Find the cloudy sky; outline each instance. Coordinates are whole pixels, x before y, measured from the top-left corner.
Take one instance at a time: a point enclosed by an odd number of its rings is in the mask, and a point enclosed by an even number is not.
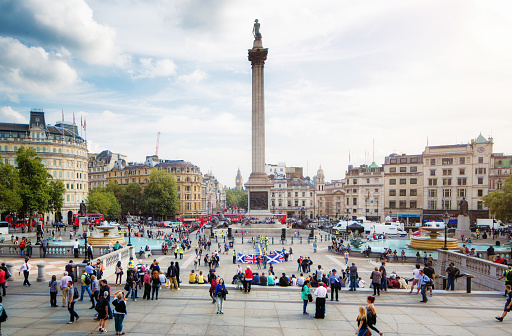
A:
[[[270,50],[265,70],[267,162],[301,166],[313,177],[321,164],[327,180],[343,178],[349,161],[355,165],[372,162],[372,143],[375,139],[375,161],[380,164],[389,153],[421,154],[428,139],[430,145],[465,143],[480,134],[494,137],[496,152],[512,153],[511,111],[512,104],[512,1],[457,1],[337,1],[289,0],[285,1],[129,0],[0,0],[0,122],[26,122],[31,108],[45,109],[47,124],[59,121],[63,109],[67,120],[86,118],[89,149],[93,153],[106,149],[127,155],[130,161],[140,161],[155,152],[157,132],[161,132],[159,154],[161,158],[187,160],[201,167],[202,172],[212,171],[224,185],[232,186],[239,166],[246,181],[251,168],[251,73],[246,51],[252,47],[252,27],[255,17],[260,20],[264,46]]]

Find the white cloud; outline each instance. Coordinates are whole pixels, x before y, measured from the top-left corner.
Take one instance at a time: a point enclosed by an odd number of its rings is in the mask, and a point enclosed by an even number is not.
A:
[[[20,114],[19,112],[12,109],[11,106],[4,106],[0,107],[0,118],[1,122],[12,123],[28,123],[28,122],[27,118]]]
[[[151,58],[140,58],[138,65],[133,66],[134,69],[129,71],[133,78],[137,79],[144,78],[169,77],[175,75],[176,71],[176,66],[172,60],[168,59],[160,59],[155,61]]]
[[[42,47],[28,47],[24,45],[17,40],[0,36],[0,82],[7,86],[6,91],[12,94],[11,92],[50,95],[55,95],[60,92],[65,92],[78,82],[77,72],[53,53],[47,52]],[[4,90],[0,86],[0,92]]]
[[[198,69],[197,69],[191,73],[184,75],[182,75],[178,77],[178,81],[186,83],[198,83],[202,81],[207,78],[207,74],[204,72]]]

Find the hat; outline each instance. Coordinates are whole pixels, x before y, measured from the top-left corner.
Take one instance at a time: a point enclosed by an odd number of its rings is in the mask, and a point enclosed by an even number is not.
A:
[[[332,272],[337,272],[336,269],[332,269]]]

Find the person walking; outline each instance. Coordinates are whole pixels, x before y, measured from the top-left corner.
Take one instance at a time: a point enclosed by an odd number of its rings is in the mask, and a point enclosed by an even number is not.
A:
[[[327,293],[327,289],[321,281],[318,285],[318,287],[314,292],[315,297],[316,295],[316,302],[315,318],[324,319],[325,315],[325,305]]]
[[[376,266],[373,272],[372,272],[370,277],[372,280],[372,284],[374,292],[374,296],[377,295],[381,296],[380,295],[380,289],[382,277],[382,274]]]
[[[367,311],[364,306],[360,306],[359,309],[359,314],[356,320],[358,325],[358,329],[357,329],[355,334],[358,336],[364,336],[366,333],[368,329],[367,316]]]
[[[302,288],[301,297],[303,301],[303,315],[309,315],[309,313],[307,313],[307,306],[311,299],[312,302],[312,297],[310,289],[311,285],[309,280],[306,280]]]
[[[96,302],[99,300],[99,282],[94,274],[91,277],[91,307],[88,309],[94,309],[95,307]]]
[[[217,284],[217,281],[215,276],[214,275],[211,277],[209,293],[211,298],[212,298],[212,304],[214,304],[216,303],[215,292]]]
[[[114,306],[114,310],[113,314],[115,323],[116,335],[124,335],[123,328],[123,322],[125,317],[127,313],[125,296],[123,291],[117,291],[113,296],[117,299],[113,300],[112,305]]]
[[[67,286],[69,290],[68,299],[68,310],[70,314],[70,320],[66,323],[70,324],[74,322],[76,316],[76,319],[78,322],[79,316],[74,309],[75,304],[77,299],[78,299],[78,293],[77,289],[73,286],[73,282],[69,281]]]
[[[454,263],[450,263],[448,268],[446,269],[447,275],[447,285],[446,290],[454,290],[454,284],[456,276],[460,273],[459,269],[454,266]]]
[[[348,265],[349,253],[347,249],[344,254],[345,262],[346,265]]]
[[[356,287],[358,283],[358,275],[357,268],[355,263],[352,263],[352,265],[349,269],[349,277],[350,287],[349,291],[356,291]]]
[[[116,281],[115,285],[118,285],[118,281],[120,286],[122,283],[122,279],[123,271],[121,261],[118,261],[115,268],[116,277]]]
[[[83,301],[84,292],[87,291],[89,295],[89,298],[91,298],[91,292],[89,287],[90,285],[91,279],[90,281],[90,276],[87,274],[85,269],[83,269],[82,272],[81,279],[80,277],[81,287],[81,292],[80,299],[77,301]]]
[[[223,278],[220,278],[216,286],[215,293],[216,300],[217,304],[217,314],[224,314],[222,308],[223,310],[223,303],[226,298],[226,296],[228,292],[225,286]]]
[[[385,267],[386,265],[385,261],[384,263],[383,261],[379,269],[379,272],[380,270],[382,276],[381,279],[381,288],[382,290],[387,292],[388,285],[387,280],[387,272]]]
[[[66,307],[69,305],[68,304],[67,300],[69,295],[69,291],[68,282],[73,281],[71,277],[67,274],[69,273],[65,271],[63,274],[63,278],[62,276],[60,283],[60,287],[62,294],[62,307]]]
[[[510,312],[512,305],[512,286],[510,285],[506,285],[505,288],[506,286],[507,299],[505,304],[504,311],[501,317],[496,317],[496,318],[499,322],[503,322],[504,317],[506,316],[508,312]]]
[[[336,297],[336,301],[339,301],[338,295],[339,293],[339,289],[341,289],[341,283],[339,275],[337,273],[336,269],[332,269],[331,273],[329,276],[329,285],[331,289],[331,301],[333,301],[335,295]]]
[[[511,285],[512,287],[512,264],[509,264],[507,269],[504,271],[503,275],[498,278],[498,280],[505,278],[505,286],[507,285]],[[507,292],[505,290],[505,294],[502,296],[507,296]]]
[[[253,278],[253,274],[250,268],[250,266],[247,266],[245,273],[244,288],[244,294],[249,294],[251,289],[251,285]]]
[[[143,278],[144,286],[144,290],[143,299],[147,299],[148,300],[150,299],[151,289],[151,275],[149,270],[147,270],[146,273]]]
[[[413,275],[413,280],[409,294],[412,294],[415,285],[417,285],[417,290],[416,294],[418,294],[420,290],[419,282],[420,276],[420,264],[418,263],[415,265],[416,269],[412,271]]]
[[[105,329],[106,323],[106,321],[109,316],[109,311],[110,307],[108,298],[109,294],[108,290],[103,292],[102,291],[101,296],[98,302],[96,308],[97,313],[97,318],[100,322],[99,325],[99,330],[101,333],[105,333],[108,331]]]
[[[23,284],[24,286],[26,285],[31,286],[31,285],[28,278],[30,278],[29,277],[31,266],[28,262],[30,260],[27,258],[25,258],[25,261],[21,266],[19,270],[19,274],[20,276],[22,271],[24,276],[24,280]]]
[[[77,258],[79,257],[79,252],[80,242],[79,244],[78,239],[75,239],[75,242],[73,244],[74,257]]]
[[[367,302],[368,304],[366,310],[367,308],[367,320],[368,328],[374,330],[382,336],[384,334],[378,330],[375,326],[375,325],[377,321],[377,315],[374,304],[375,300],[375,296],[368,296],[367,298]]]
[[[151,296],[151,300],[154,300],[155,298],[155,293],[156,295],[156,300],[158,300],[158,292],[161,285],[161,282],[159,277],[159,273],[156,271],[154,271],[151,278],[152,290]]]
[[[56,275],[53,275],[51,281],[49,281],[50,295],[50,303],[51,307],[58,307],[57,303],[58,284],[57,282]]]
[[[0,267],[0,286],[2,289],[2,296],[6,296],[6,286],[7,274],[6,267],[4,270],[4,267]]]
[[[431,280],[426,274],[424,274],[423,270],[420,270],[420,276],[418,285],[421,289],[422,299],[420,302],[426,303],[428,300],[427,296],[426,295],[427,287]]]

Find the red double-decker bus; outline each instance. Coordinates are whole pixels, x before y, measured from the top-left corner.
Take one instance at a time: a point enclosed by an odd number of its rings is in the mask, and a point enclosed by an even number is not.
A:
[[[101,224],[101,222],[105,221],[105,219],[104,215],[100,214],[86,214],[86,215],[88,222],[92,224],[93,225],[97,225]],[[73,225],[74,227],[78,227],[79,225],[79,219],[80,215],[78,214],[74,214],[73,217]]]
[[[281,224],[286,224],[286,220],[287,216],[286,214],[274,214],[275,217],[280,220]]]
[[[242,221],[243,215],[241,214],[228,214],[227,213],[223,214],[223,216],[231,221],[231,223],[240,223]]]
[[[182,225],[187,226],[188,226],[194,222],[198,222],[201,227],[206,224],[209,220],[209,216],[205,214],[183,214],[185,215],[180,215],[176,216],[176,220],[182,223]]]

